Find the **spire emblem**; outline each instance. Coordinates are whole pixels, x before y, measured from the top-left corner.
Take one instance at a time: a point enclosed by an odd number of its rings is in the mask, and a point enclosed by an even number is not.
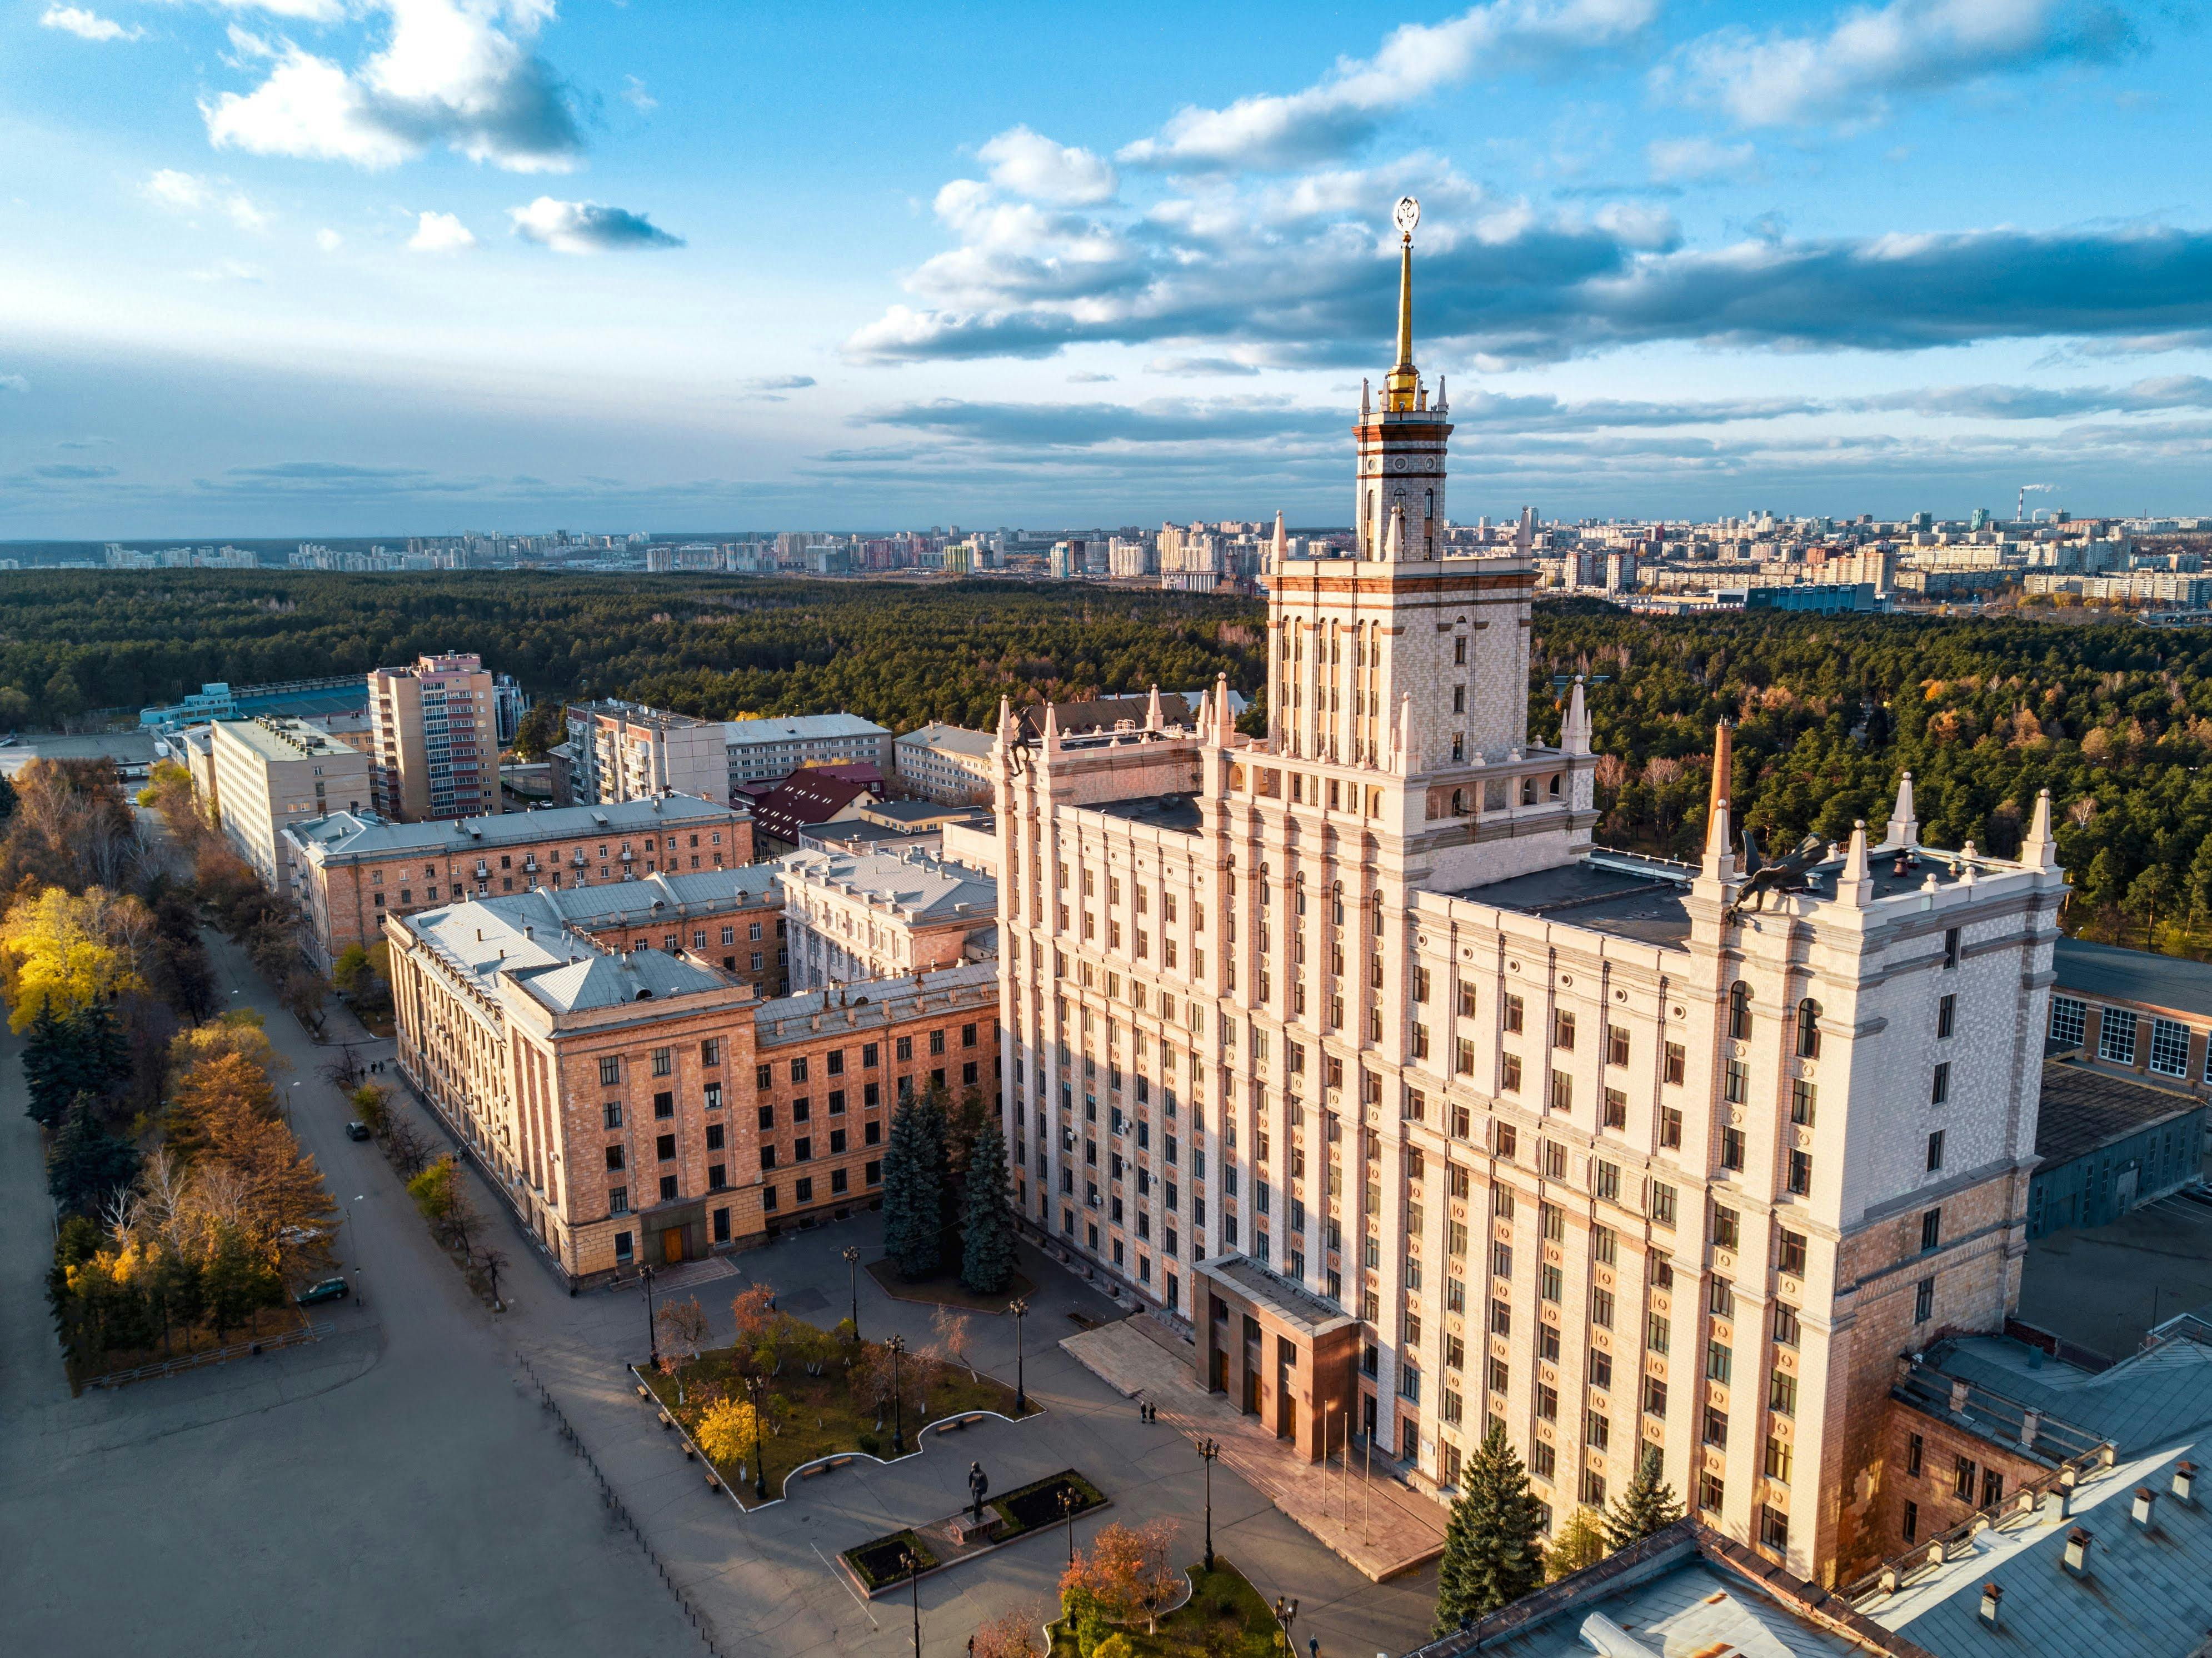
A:
[[[1411,195],[1401,197],[1395,205],[1392,218],[1401,234],[1401,288],[1399,300],[1396,361],[1386,379],[1384,408],[1394,412],[1407,412],[1414,410],[1419,379],[1412,358],[1413,332],[1411,282],[1411,252],[1413,231],[1419,221],[1419,205]]]

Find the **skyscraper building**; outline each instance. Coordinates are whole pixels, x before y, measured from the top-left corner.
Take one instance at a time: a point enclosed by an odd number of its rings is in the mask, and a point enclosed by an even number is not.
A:
[[[1032,729],[1003,709],[997,746],[1005,1122],[1024,1224],[1190,1333],[1195,1376],[1310,1459],[1354,1446],[1443,1499],[1492,1423],[1519,1448],[1553,1526],[1620,1491],[1649,1445],[1694,1514],[1799,1575],[1825,1582],[1900,1546],[1876,1526],[1897,1357],[1941,1330],[1996,1330],[2016,1302],[2051,948],[2063,886],[2045,800],[2017,860],[1921,847],[1909,776],[1888,824],[1766,867],[1734,834],[1728,727],[1717,734],[1705,858],[1696,869],[1595,847],[1592,722],[1577,679],[1553,730],[1530,729],[1533,567],[1522,546],[1443,556],[1449,410],[1413,361],[1412,203],[1403,203],[1397,359],[1355,426],[1356,544],[1349,556],[1286,559],[1269,589],[1267,730],[1239,735],[1221,683],[1187,721],[1163,712],[1063,735],[1056,713]]]

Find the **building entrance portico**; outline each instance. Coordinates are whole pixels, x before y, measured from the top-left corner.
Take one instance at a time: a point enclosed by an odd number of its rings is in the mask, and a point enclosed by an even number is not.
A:
[[[1205,1315],[1198,1321],[1194,1366],[1200,1384],[1226,1397],[1246,1416],[1257,1418],[1280,1439],[1294,1443],[1307,1461],[1319,1461],[1342,1441],[1355,1396],[1360,1344],[1359,1323],[1329,1303],[1242,1254],[1224,1254],[1199,1263],[1195,1272],[1206,1295]]]

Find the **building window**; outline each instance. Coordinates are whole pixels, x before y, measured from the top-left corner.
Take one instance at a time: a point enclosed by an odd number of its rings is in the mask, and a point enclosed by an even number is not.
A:
[[[1806,999],[1798,1005],[1796,1053],[1799,1058],[1817,1058],[1820,1048],[1820,1035],[1818,1021],[1821,1011],[1819,1003],[1810,999]]]
[[[1760,1540],[1765,1546],[1778,1552],[1786,1552],[1788,1545],[1789,1525],[1787,1515],[1770,1504],[1761,1504]],[[1774,1442],[1770,1441],[1770,1461]]]
[[[1735,1210],[1717,1206],[1713,1211],[1713,1242],[1716,1247],[1732,1250],[1739,1248],[1741,1240],[1739,1213]]]
[[[621,1059],[617,1056],[607,1056],[599,1060],[599,1072],[600,1083],[604,1086],[618,1086],[621,1081]]]
[[[1931,1277],[1919,1281],[1916,1287],[1914,1321],[1916,1324],[1923,1324],[1932,1320],[1935,1279]]]
[[[1698,1491],[1698,1503],[1701,1510],[1717,1514],[1723,1507],[1724,1499],[1724,1482],[1719,1474],[1708,1470],[1700,1472]]]
[[[2138,1017],[2133,1011],[2107,1007],[2103,1011],[2099,1052],[2100,1059],[2109,1062],[2131,1066],[2135,1061]]]
[[[1787,1189],[1794,1195],[1806,1195],[1809,1193],[1812,1177],[1810,1153],[1793,1149],[1788,1153]]]
[[[1904,1504],[1901,1528],[1902,1540],[1909,1545],[1916,1543],[1918,1527],[1918,1510],[1917,1503],[1908,1499]]]
[[[1936,1035],[1939,1040],[1948,1040],[1953,1035],[1955,1025],[1956,994],[1947,994],[1939,999]]]
[[[1627,1097],[1624,1090],[1608,1088],[1603,1090],[1603,1106],[1601,1127],[1611,1130],[1626,1129],[1627,1119]]]
[[[1778,1345],[1794,1348],[1799,1344],[1801,1327],[1798,1311],[1788,1303],[1778,1301],[1774,1304],[1772,1326],[1774,1339]]]
[[[1745,1159],[1745,1138],[1742,1129],[1733,1127],[1723,1127],[1720,1163],[1724,1169],[1740,1172],[1743,1169]]]
[[[1678,1108],[1662,1107],[1660,1114],[1660,1144],[1662,1149],[1680,1151],[1682,1144],[1682,1114]]]
[[[1751,1034],[1751,992],[1748,984],[1739,980],[1731,987],[1729,994],[1729,1036],[1735,1040],[1747,1040]]]
[[[1807,1264],[1807,1241],[1805,1236],[1784,1230],[1782,1233],[1778,1260],[1779,1272],[1787,1276],[1802,1278],[1805,1275]]]
[[[1726,1063],[1724,1069],[1724,1098],[1729,1103],[1741,1104],[1747,1100],[1748,1092],[1747,1069],[1743,1062],[1731,1060]]]
[[[1942,1168],[1944,1131],[1936,1131],[1928,1135],[1926,1159],[1926,1168],[1929,1172],[1939,1171]]]
[[[1930,1102],[1932,1105],[1941,1106],[1948,1103],[1950,1090],[1950,1064],[1947,1061],[1936,1065],[1933,1072]]]
[[[1817,1092],[1814,1084],[1799,1078],[1792,1082],[1791,1121],[1794,1125],[1809,1127],[1814,1125]]]
[[[2049,1035],[2053,1042],[2067,1048],[2080,1048],[2084,1043],[2086,1034],[2086,1004],[2079,999],[2054,994],[2051,1005]]]
[[[1684,1083],[1686,1072],[1686,1051],[1685,1044],[1669,1042],[1664,1046],[1664,1080],[1667,1084],[1679,1085]]]
[[[1672,1229],[1676,1224],[1677,1196],[1675,1187],[1655,1181],[1651,1187],[1651,1217],[1655,1224]]]
[[[2148,1066],[2152,1072],[2179,1078],[2186,1073],[2189,1034],[2186,1025],[2162,1018],[2154,1018],[2152,1023]]]
[[[1920,1247],[1923,1253],[1935,1250],[1939,1247],[1941,1240],[1941,1207],[1924,1212],[1922,1218]]]
[[[613,1215],[625,1214],[629,1211],[629,1196],[626,1186],[615,1186],[610,1187],[608,1192],[609,1212]]]
[[[1770,1372],[1769,1408],[1774,1414],[1783,1417],[1794,1417],[1796,1400],[1797,1379],[1794,1375],[1778,1370]]]

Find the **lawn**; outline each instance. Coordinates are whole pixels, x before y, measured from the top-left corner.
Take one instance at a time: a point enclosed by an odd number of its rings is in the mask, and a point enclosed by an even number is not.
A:
[[[1161,1618],[1157,1635],[1147,1634],[1141,1624],[1116,1629],[1137,1658],[1279,1658],[1283,1652],[1279,1627],[1269,1606],[1237,1570],[1218,1556],[1212,1571],[1194,1562],[1187,1570],[1194,1586],[1191,1599],[1182,1607]],[[1051,1625],[1051,1658],[1079,1658],[1075,1633],[1063,1622]]]
[[[799,1357],[782,1358],[770,1381],[770,1391],[787,1403],[789,1412],[778,1430],[762,1437],[770,1499],[782,1495],[782,1480],[797,1467],[822,1457],[854,1451],[890,1459],[894,1415],[887,1404],[881,1414],[859,1394],[851,1378],[879,1358],[881,1344],[871,1343],[850,1344],[831,1346],[818,1330],[786,1314],[777,1325],[829,1350],[819,1375],[810,1375]],[[916,1387],[911,1355],[901,1363],[905,1452],[917,1449],[916,1435],[925,1424],[971,1412],[991,1411],[1010,1418],[1016,1415],[1012,1388],[951,1362],[938,1361],[924,1390]],[[694,1437],[707,1406],[721,1398],[745,1398],[746,1349],[710,1349],[684,1365],[679,1377],[646,1369],[643,1377],[659,1401]],[[758,1506],[749,1449],[742,1478],[738,1462],[715,1462],[716,1472],[744,1507]]]

